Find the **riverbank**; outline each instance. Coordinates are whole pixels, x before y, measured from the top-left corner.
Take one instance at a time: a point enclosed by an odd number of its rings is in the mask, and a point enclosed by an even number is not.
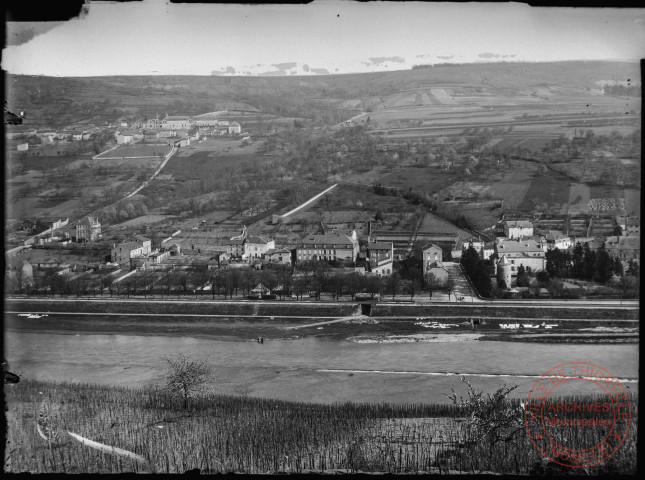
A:
[[[189,299],[99,298],[54,298],[23,298],[5,298],[5,311],[53,313],[54,312],[189,315],[260,317],[323,317],[334,318],[362,314],[376,318],[392,317],[405,318],[417,317],[472,318],[483,318],[500,319],[509,318],[575,320],[601,320],[605,322],[639,319],[639,304],[611,305],[584,303],[570,303],[559,305],[538,302],[529,304],[493,303],[488,304],[438,303],[337,302],[295,301],[291,300],[275,301],[235,301],[215,300],[199,297]]]
[[[260,337],[269,340],[318,337],[366,343],[492,340],[511,341],[535,341],[574,342],[579,336],[583,342],[638,342],[638,320],[551,320],[538,322],[534,319],[501,318],[409,317],[369,317],[360,315],[343,317],[337,319],[325,317],[286,317],[272,316],[230,317],[224,316],[161,314],[67,313],[54,313],[31,315],[5,312],[5,331],[28,332],[43,334],[54,333],[73,335],[103,334],[208,338],[229,341],[254,341]]]

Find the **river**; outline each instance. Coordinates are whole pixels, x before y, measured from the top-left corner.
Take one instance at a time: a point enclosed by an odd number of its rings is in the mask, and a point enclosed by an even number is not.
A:
[[[559,364],[574,361],[594,363],[610,371],[632,391],[637,392],[639,344],[555,344],[476,341],[417,343],[362,343],[313,337],[268,340],[263,343],[173,336],[40,333],[5,331],[5,355],[13,371],[26,378],[132,386],[140,386],[163,382],[163,356],[182,353],[207,360],[213,368],[213,390],[220,393],[324,403],[351,401],[360,402],[446,402],[452,387],[461,395],[466,392],[459,380],[459,374],[466,374],[475,387],[491,392],[506,381],[511,385],[519,385],[513,396],[525,397],[540,374]]]

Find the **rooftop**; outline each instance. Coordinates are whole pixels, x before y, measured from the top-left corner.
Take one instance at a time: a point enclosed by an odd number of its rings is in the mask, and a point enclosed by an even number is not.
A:
[[[353,245],[353,241],[346,235],[328,234],[324,235],[320,235],[314,234],[315,235],[310,235],[303,240],[302,244],[329,245]]]
[[[532,228],[533,226],[532,222],[531,221],[521,220],[509,220],[505,221],[505,223],[508,227],[523,228]]]
[[[497,247],[499,252],[508,253],[517,253],[538,252],[545,253],[539,243],[534,240],[530,239],[523,240],[519,241],[519,240],[504,239],[499,242]]]
[[[265,237],[255,236],[250,236],[246,239],[247,243],[260,244],[267,244],[271,242],[272,240],[264,238]]]
[[[133,241],[126,241],[116,245],[116,247],[128,250],[133,250],[138,248],[142,248],[143,246],[141,242]]]

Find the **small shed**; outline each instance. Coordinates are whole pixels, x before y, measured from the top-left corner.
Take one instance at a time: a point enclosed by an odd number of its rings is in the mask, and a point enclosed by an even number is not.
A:
[[[261,297],[263,295],[270,295],[271,293],[270,289],[262,284],[263,283],[259,283],[252,291],[253,293],[257,294]]]

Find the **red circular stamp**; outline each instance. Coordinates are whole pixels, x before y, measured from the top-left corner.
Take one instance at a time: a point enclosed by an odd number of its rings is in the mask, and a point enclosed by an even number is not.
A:
[[[539,377],[531,389],[524,408],[526,428],[533,444],[544,456],[561,465],[574,468],[591,466],[606,461],[623,443],[628,433],[631,420],[631,411],[628,395],[622,383],[606,369],[587,362],[571,362],[554,367]]]

